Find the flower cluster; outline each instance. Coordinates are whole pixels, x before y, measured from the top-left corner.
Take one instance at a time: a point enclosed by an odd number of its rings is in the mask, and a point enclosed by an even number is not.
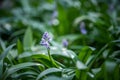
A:
[[[65,39],[63,39],[62,43],[64,47],[67,47],[68,45],[68,41]]]
[[[85,24],[86,23],[82,22],[80,24],[80,30],[82,34],[87,34],[87,30],[85,28]]]
[[[114,5],[115,4],[110,4],[109,7],[108,11],[111,12],[113,12],[115,10]]]
[[[49,32],[45,32],[42,37],[40,44],[43,46],[44,46],[48,49],[50,49],[50,44],[51,38],[49,34],[47,33]]]

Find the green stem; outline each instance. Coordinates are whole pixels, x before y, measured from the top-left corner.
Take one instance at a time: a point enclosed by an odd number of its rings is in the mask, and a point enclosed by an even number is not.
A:
[[[55,62],[51,55],[50,54],[50,49],[47,49],[49,58],[52,63],[52,68],[54,66],[58,68],[58,66]]]
[[[50,54],[50,50],[48,48],[48,55],[51,62],[52,62],[52,58]]]
[[[53,60],[51,55],[50,54],[50,49],[47,49],[49,58],[52,63],[53,66]]]

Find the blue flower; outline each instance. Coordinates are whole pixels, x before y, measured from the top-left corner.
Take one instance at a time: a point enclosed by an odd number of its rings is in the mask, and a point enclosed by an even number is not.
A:
[[[87,34],[87,30],[85,28],[85,24],[86,23],[82,22],[80,24],[80,30],[82,34]]]
[[[62,43],[64,47],[67,47],[68,45],[68,41],[65,39],[63,39]]]
[[[48,49],[50,49],[50,44],[51,38],[49,34],[47,33],[49,32],[45,32],[42,37],[40,44],[43,46],[44,46]]]
[[[52,15],[52,18],[56,18],[58,16],[58,12],[55,10]]]
[[[110,4],[109,7],[109,12],[113,12],[114,10],[114,4]]]

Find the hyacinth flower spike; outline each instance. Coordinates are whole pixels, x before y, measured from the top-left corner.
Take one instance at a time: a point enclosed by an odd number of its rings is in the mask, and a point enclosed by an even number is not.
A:
[[[85,24],[86,23],[82,22],[80,24],[80,32],[83,34],[87,34],[87,30],[85,28]]]
[[[68,41],[65,39],[63,39],[62,42],[63,47],[67,47],[68,45]]]
[[[42,37],[41,41],[40,42],[41,45],[46,47],[50,61],[52,62],[52,66],[53,64],[57,67],[56,63],[54,62],[52,56],[50,54],[50,42],[52,39],[52,37],[47,33],[49,32],[45,32]]]
[[[41,45],[46,47],[48,51],[50,48],[50,44],[51,38],[49,34],[47,33],[49,32],[45,32],[43,35],[40,43]]]

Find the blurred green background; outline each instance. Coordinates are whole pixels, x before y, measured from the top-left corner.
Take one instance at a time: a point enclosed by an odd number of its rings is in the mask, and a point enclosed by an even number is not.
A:
[[[47,69],[52,68],[52,66],[47,66],[48,62],[47,63],[43,60],[44,61],[39,61],[39,59],[33,56],[31,60],[30,55],[29,56],[24,62],[24,60],[20,60],[20,62],[18,56],[19,57],[28,56],[29,53],[32,56],[31,52],[32,53],[38,55],[37,53],[46,53],[45,49],[41,48],[39,43],[44,32],[49,32],[53,39],[51,43],[52,48],[51,53],[54,59],[64,65],[63,69],[70,69],[72,68],[73,72],[70,70],[71,73],[69,78],[65,78],[65,77],[58,74],[56,75],[60,77],[56,77],[55,78],[56,74],[54,74],[42,80],[54,80],[52,79],[59,80],[120,80],[120,24],[120,1],[118,0],[0,0],[0,49],[1,57],[0,55],[1,61],[0,66],[2,65],[0,77],[3,80],[10,78],[12,80],[17,80],[18,76],[14,76],[19,74],[18,73],[23,73],[24,71],[20,71],[16,74],[10,73],[13,75],[5,77],[4,78],[6,69],[14,65],[15,65],[29,61],[34,62],[34,61],[42,63],[45,67],[44,69],[40,69],[40,71],[43,71]],[[68,45],[66,49],[71,51],[78,57],[75,59],[69,57],[66,57],[66,55],[64,51],[64,47],[62,43],[63,39],[68,41]],[[77,64],[77,63],[76,59],[80,60],[80,61],[84,63],[88,68],[87,70],[80,70],[82,69],[78,67],[82,65],[76,66],[72,64]],[[7,46],[10,46],[15,43],[16,45],[13,49],[9,50],[9,48],[7,51]],[[30,80],[29,76],[22,77],[19,75],[19,80],[29,79]],[[2,54],[6,52],[7,56],[4,61]],[[28,74],[33,76],[31,80],[35,80],[37,75]],[[65,73],[68,77],[69,76],[68,74],[69,70]],[[72,54],[73,53],[68,51],[68,53]],[[28,52],[28,54],[23,54],[27,52]],[[62,55],[62,58],[58,57]],[[59,48],[55,50],[54,49],[54,48]],[[16,62],[17,57],[18,59]],[[41,56],[44,57],[46,56]]]

